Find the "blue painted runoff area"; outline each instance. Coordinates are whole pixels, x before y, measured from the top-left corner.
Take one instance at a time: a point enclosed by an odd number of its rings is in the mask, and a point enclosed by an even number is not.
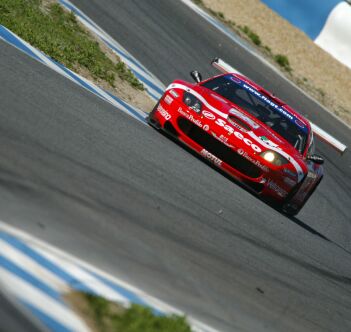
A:
[[[323,28],[329,15],[336,5],[344,1],[336,0],[267,0],[263,0],[261,1],[295,26],[307,34],[312,40],[316,39]]]

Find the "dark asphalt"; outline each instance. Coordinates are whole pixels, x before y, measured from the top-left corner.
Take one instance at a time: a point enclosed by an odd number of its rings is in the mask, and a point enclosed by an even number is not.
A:
[[[7,294],[3,294],[0,288],[0,332],[43,332],[48,331],[40,326],[38,322],[32,319],[28,312],[25,312],[23,308],[16,303],[16,300],[9,298]]]
[[[351,158],[348,152],[341,158],[328,147],[319,146],[327,160],[325,180],[297,219],[286,218],[155,131],[131,118],[4,43],[0,42],[1,107],[0,116],[0,219],[27,231],[144,289],[163,300],[224,331],[349,331],[351,327],[351,246],[350,242],[351,188]],[[198,68],[206,74],[212,73],[208,66],[209,59],[216,55],[222,56],[238,68],[293,104],[309,111],[310,118],[351,146],[350,132],[300,93],[290,87],[265,67],[258,68],[257,61],[206,24],[178,2],[154,1],[108,1],[104,0],[85,2],[75,0],[79,7],[119,41],[166,84],[176,77],[186,78],[189,69]]]
[[[210,60],[217,55],[251,78],[286,101],[322,128],[331,133],[350,147],[350,129],[343,125],[332,116],[324,111],[315,103],[242,48],[234,43],[179,1],[150,0],[138,1],[93,0],[89,1],[79,0],[73,0],[74,3],[137,58],[166,85],[176,78],[191,80],[189,72],[194,69],[198,69],[206,77],[219,72],[209,66]],[[319,152],[327,159],[326,170],[326,176],[322,187],[323,197],[317,198],[320,206],[314,213],[313,219],[309,218],[309,224],[322,232],[328,231],[334,239],[351,249],[350,237],[351,227],[351,213],[345,213],[345,206],[350,205],[351,199],[351,153],[349,152],[341,158],[333,149],[323,144],[319,144]]]

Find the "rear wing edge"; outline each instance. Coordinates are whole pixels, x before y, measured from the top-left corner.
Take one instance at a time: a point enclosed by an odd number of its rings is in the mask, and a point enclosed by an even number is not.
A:
[[[341,154],[342,154],[347,150],[347,146],[342,143],[338,140],[313,123],[311,122],[310,122],[312,130],[314,135],[332,147],[336,150]]]

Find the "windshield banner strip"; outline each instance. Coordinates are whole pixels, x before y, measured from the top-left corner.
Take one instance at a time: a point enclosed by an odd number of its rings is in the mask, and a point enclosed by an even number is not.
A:
[[[308,130],[305,124],[299,120],[299,119],[289,112],[275,103],[267,97],[259,92],[248,84],[241,80],[236,77],[234,77],[231,75],[226,75],[225,78],[229,79],[247,91],[254,96],[273,108],[281,114],[292,122],[297,125],[307,134]]]

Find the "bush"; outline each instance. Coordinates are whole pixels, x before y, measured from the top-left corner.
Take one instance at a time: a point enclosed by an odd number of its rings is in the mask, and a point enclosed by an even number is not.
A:
[[[85,297],[88,303],[99,331],[110,332],[118,332],[116,331],[130,332],[191,332],[191,328],[186,321],[185,317],[173,315],[171,316],[163,316],[153,313],[150,308],[139,305],[133,304],[130,308],[126,309],[116,304],[94,295],[84,294]]]
[[[221,12],[217,12],[217,16],[222,19],[224,19],[224,14]]]
[[[255,45],[259,46],[261,45],[261,41],[258,35],[252,32],[249,35],[249,37]]]
[[[247,35],[255,45],[259,46],[261,45],[261,41],[259,36],[255,33],[247,26],[246,25],[243,27],[239,26],[239,29]]]
[[[193,1],[196,5],[203,6],[204,6],[203,1],[201,0],[193,0]]]
[[[289,72],[291,72],[292,69],[291,69],[289,61],[287,57],[287,56],[279,54],[278,54],[274,56],[275,61],[283,68]]]

